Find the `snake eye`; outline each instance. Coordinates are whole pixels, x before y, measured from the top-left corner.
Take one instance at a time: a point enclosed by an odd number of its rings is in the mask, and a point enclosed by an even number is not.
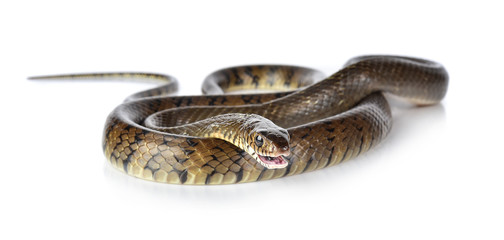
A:
[[[257,147],[261,147],[263,145],[263,141],[262,137],[258,135],[257,137],[256,135],[255,142],[255,143]]]

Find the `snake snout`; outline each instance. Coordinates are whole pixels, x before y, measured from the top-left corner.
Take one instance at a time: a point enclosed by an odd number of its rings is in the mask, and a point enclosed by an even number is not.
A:
[[[275,156],[289,156],[290,154],[290,149],[288,145],[283,145],[285,146],[273,146],[273,152]]]
[[[288,146],[285,146],[281,148],[280,147],[279,154],[285,156],[289,156],[290,154],[290,150]]]

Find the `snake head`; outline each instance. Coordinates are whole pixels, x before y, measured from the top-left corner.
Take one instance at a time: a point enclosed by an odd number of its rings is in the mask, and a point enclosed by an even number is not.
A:
[[[257,117],[248,121],[248,127],[247,146],[246,151],[260,163],[260,164],[269,169],[282,168],[286,167],[288,164],[284,157],[290,155],[290,150],[289,143],[290,137],[288,131],[276,125],[271,121],[260,116],[256,115]]]

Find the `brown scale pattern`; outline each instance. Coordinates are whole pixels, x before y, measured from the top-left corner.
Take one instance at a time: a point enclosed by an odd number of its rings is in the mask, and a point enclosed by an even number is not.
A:
[[[104,133],[104,151],[111,164],[120,170],[138,178],[160,182],[186,184],[229,184],[271,179],[298,174],[334,165],[353,158],[375,146],[388,134],[392,123],[390,109],[381,92],[388,92],[405,98],[417,104],[435,104],[443,98],[447,90],[448,76],[442,65],[426,60],[393,56],[364,56],[350,60],[343,69],[329,77],[301,91],[255,95],[221,95],[186,97],[165,97],[141,98],[137,95],[115,109],[108,118]],[[142,123],[149,117],[156,117],[162,127],[197,121],[212,116],[228,112],[255,113],[270,119],[278,125],[287,128],[291,137],[290,146],[292,154],[287,158],[289,165],[282,169],[266,169],[241,149],[226,141],[210,138],[183,136],[159,132],[145,127]],[[249,87],[260,89],[271,87],[284,90],[305,86],[321,77],[320,72],[305,68],[286,66],[262,65],[223,69],[210,75],[204,82],[205,92],[216,94],[229,90],[243,89]],[[159,94],[159,89],[142,93],[142,97]]]

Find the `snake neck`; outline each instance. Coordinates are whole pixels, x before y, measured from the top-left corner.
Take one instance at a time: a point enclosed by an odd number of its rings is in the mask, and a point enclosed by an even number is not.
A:
[[[240,148],[246,150],[247,146],[246,140],[250,130],[246,125],[246,122],[258,115],[253,114],[233,114],[225,114],[219,115],[187,125],[187,130],[185,124],[180,127],[185,130],[184,135],[221,139],[231,143]]]
[[[230,113],[215,116],[202,120],[191,123],[170,127],[157,126],[156,122],[150,121],[146,122],[146,126],[153,129],[164,132],[186,136],[221,139],[234,145],[246,152],[265,167],[270,168],[282,168],[287,166],[287,161],[283,158],[290,154],[289,142],[290,138],[289,133],[284,129],[276,125],[268,119],[256,114]]]
[[[163,132],[193,137],[210,138],[218,138],[232,143],[241,148],[243,143],[239,142],[246,134],[247,128],[244,127],[245,123],[251,118],[255,117],[254,114],[240,114],[236,113],[234,114],[224,114],[211,117],[194,122],[175,126],[168,126],[162,125],[166,122],[156,118],[147,119],[144,123],[145,126]]]

